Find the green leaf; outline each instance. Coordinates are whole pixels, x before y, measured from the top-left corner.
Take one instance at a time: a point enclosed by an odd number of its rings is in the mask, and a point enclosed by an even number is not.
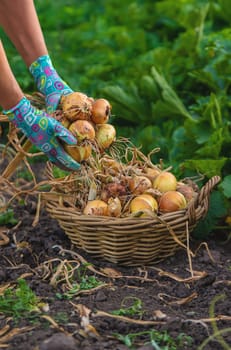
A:
[[[182,164],[184,168],[197,171],[199,173],[204,175],[209,178],[216,175],[221,175],[222,169],[228,159],[225,157],[220,157],[222,158],[214,160],[212,159],[193,159],[187,160],[184,162]]]
[[[225,197],[230,198],[231,198],[231,175],[226,175],[228,176],[225,176],[221,184],[220,185],[220,186],[222,189],[225,196]]]
[[[152,67],[151,72],[157,85],[158,85],[161,92],[161,94],[162,100],[157,101],[156,106],[157,111],[158,111],[156,114],[157,116],[159,111],[160,114],[162,109],[168,116],[178,115],[192,119],[192,117],[185,107],[181,100],[176,93],[161,74],[159,74],[155,67]]]
[[[210,202],[208,212],[205,218],[201,220],[193,231],[193,236],[194,236],[201,239],[208,236],[215,228],[216,224],[220,218],[224,217],[227,213],[227,210],[225,200],[221,193],[219,191],[215,191],[211,193],[210,198]]]

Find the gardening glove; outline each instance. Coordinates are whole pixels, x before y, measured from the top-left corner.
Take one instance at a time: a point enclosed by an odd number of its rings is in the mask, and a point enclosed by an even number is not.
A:
[[[57,73],[53,66],[49,55],[40,56],[40,57],[30,65],[29,70],[32,75],[33,76],[38,89],[45,97],[46,105],[46,109],[49,114],[53,113],[56,110],[62,95],[66,95],[72,93],[73,91],[60,77]]]
[[[34,145],[44,153],[46,154],[50,161],[59,167],[66,170],[77,170],[80,168],[80,164],[73,159],[66,153],[61,145],[60,141],[63,141],[70,145],[75,145],[77,141],[70,131],[67,130],[63,125],[43,111],[39,110],[32,106],[29,100],[24,96],[17,105],[11,109],[3,112],[7,115],[10,121],[25,134]]]

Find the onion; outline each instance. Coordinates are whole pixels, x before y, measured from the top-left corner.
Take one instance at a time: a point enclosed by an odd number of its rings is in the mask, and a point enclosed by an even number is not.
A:
[[[150,179],[145,176],[139,175],[137,175],[128,180],[128,185],[130,190],[133,194],[137,194],[138,195],[144,193],[147,189],[151,188],[152,184]]]
[[[172,212],[180,210],[185,209],[187,205],[186,199],[185,199],[184,195],[177,191],[170,191],[166,192],[160,197],[159,202],[159,208],[160,212],[166,213],[167,212]]]
[[[111,106],[109,102],[105,99],[101,98],[96,100],[95,100],[92,105],[92,111],[91,120],[96,124],[103,124],[108,122],[110,116],[111,110]]]
[[[94,199],[96,200],[88,201],[83,211],[83,214],[86,215],[106,216],[108,215],[108,204],[103,201],[98,199]]]
[[[144,169],[145,176],[149,178],[150,180],[154,180],[155,177],[160,174],[161,170],[157,168],[152,168],[148,167]]]
[[[89,121],[85,120],[77,120],[74,122],[70,124],[69,130],[76,138],[79,143],[85,139],[92,140],[95,138],[95,130],[93,126]]]
[[[92,152],[92,147],[90,144],[76,145],[71,145],[63,144],[64,150],[75,160],[79,163],[89,158]]]
[[[112,182],[114,183],[109,183],[104,186],[101,193],[101,199],[105,201],[107,203],[110,197],[116,198],[114,197],[124,197],[128,194],[127,193],[125,185],[117,182]]]
[[[121,215],[122,207],[120,199],[117,197],[115,198],[111,197],[110,199],[109,197],[108,204],[108,216],[117,217],[119,217]]]
[[[158,210],[158,204],[157,202],[152,196],[148,195],[140,195],[132,199],[129,206],[131,214],[132,213],[136,213],[140,211],[148,211],[153,212]],[[142,215],[143,216],[146,214]]]
[[[66,118],[72,122],[76,120],[81,119],[89,120],[91,115],[93,101],[86,94],[79,92],[74,92],[72,93],[67,95],[63,95],[61,98],[60,104],[64,114]]]
[[[60,121],[63,126],[68,129],[70,126],[71,122],[64,116],[63,116]]]
[[[177,185],[177,191],[184,195],[185,198],[187,202],[191,201],[195,196],[195,193],[192,187],[188,185],[181,182],[178,182]]]
[[[175,191],[177,186],[177,180],[175,176],[170,172],[166,171],[164,171],[162,172],[154,178],[153,183],[153,188],[159,190],[160,192]]]
[[[158,203],[157,201],[152,195],[148,194],[141,194],[143,195],[139,195],[137,198],[146,200],[150,205],[152,209],[152,211],[155,211],[155,213],[158,209]]]
[[[96,128],[96,133],[95,138],[98,144],[99,148],[104,150],[105,149],[109,148],[115,139],[116,137],[116,131],[113,125],[109,124],[98,124]]]

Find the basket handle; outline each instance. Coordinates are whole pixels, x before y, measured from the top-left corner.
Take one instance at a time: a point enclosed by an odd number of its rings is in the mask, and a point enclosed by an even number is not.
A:
[[[209,206],[209,197],[211,192],[215,186],[219,183],[221,178],[219,178],[221,177],[216,175],[209,179],[207,183],[202,187],[196,199],[189,205],[188,210],[189,222],[190,224],[194,224],[197,221],[195,208],[200,204],[200,207],[204,207],[205,208],[204,215],[207,213]]]

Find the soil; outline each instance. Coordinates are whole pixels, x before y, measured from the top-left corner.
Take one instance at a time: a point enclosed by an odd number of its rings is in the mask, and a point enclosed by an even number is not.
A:
[[[19,279],[24,279],[33,292],[43,304],[39,304],[39,311],[21,314],[22,317],[15,319],[10,315],[0,312],[0,348],[7,347],[8,350],[70,350],[74,349],[89,350],[114,350],[137,349],[141,350],[162,349],[198,349],[213,350],[228,349],[231,344],[231,254],[231,242],[225,234],[215,233],[204,243],[192,238],[190,245],[195,256],[190,259],[184,249],[178,250],[175,255],[153,265],[136,267],[125,267],[94,258],[73,245],[55,220],[49,217],[44,207],[41,211],[37,225],[35,225],[37,202],[36,197],[29,197],[22,205],[17,201],[11,205],[18,221],[17,225],[0,226],[0,232],[10,239],[0,246],[0,296],[5,288],[16,288]],[[159,344],[154,331],[173,338],[176,343],[165,347],[164,339]],[[219,330],[224,332],[216,338],[213,334]],[[102,282],[97,286],[88,284],[93,281]],[[181,334],[185,335],[180,343],[176,338]],[[83,287],[79,288],[81,282],[88,282]]]

